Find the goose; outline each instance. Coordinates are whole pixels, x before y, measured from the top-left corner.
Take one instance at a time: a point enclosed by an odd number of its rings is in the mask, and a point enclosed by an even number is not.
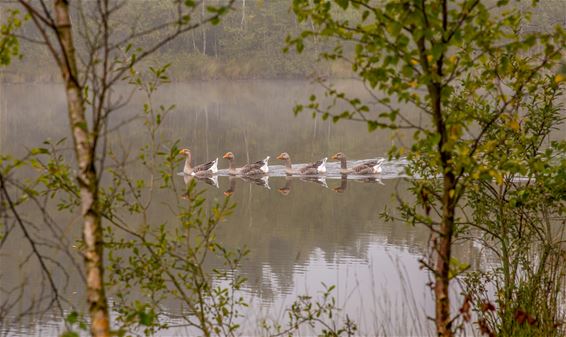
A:
[[[285,171],[287,175],[299,174],[302,175],[317,175],[321,173],[326,173],[326,163],[327,159],[326,157],[316,162],[307,164],[299,169],[293,169],[290,157],[288,153],[284,152],[277,156],[277,159],[285,161]]]
[[[339,160],[341,163],[340,173],[343,174],[353,173],[354,174],[361,175],[378,174],[382,172],[382,166],[386,159],[382,158],[377,160],[373,160],[367,161],[361,164],[356,165],[351,168],[347,168],[347,158],[342,152],[338,152],[330,158],[334,160]]]
[[[222,158],[229,160],[229,166],[228,171],[229,175],[243,175],[247,176],[262,175],[267,174],[269,171],[268,162],[270,158],[269,156],[262,160],[253,163],[247,164],[239,168],[235,168],[233,162],[235,157],[232,152],[227,152]]]
[[[179,151],[179,155],[185,155],[186,159],[183,171],[186,175],[205,177],[214,175],[218,171],[217,166],[218,162],[218,158],[212,161],[193,167],[191,165],[192,157],[190,149],[182,149]]]

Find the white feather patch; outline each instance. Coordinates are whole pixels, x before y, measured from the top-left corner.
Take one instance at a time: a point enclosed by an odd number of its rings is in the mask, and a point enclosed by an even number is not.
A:
[[[326,157],[322,159],[322,164],[317,167],[318,172],[322,173],[326,173],[326,167],[327,157]]]
[[[218,163],[218,158],[216,158],[213,165],[209,170],[213,173],[217,173],[218,169],[217,167]]]
[[[269,171],[268,162],[270,158],[270,156],[268,156],[263,160],[264,164],[260,169],[265,173],[268,173]]]

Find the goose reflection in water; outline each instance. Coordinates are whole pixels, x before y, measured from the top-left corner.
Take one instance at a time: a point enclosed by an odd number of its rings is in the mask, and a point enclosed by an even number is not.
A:
[[[298,178],[298,181],[299,180],[305,182],[312,182],[320,185],[324,187],[324,188],[328,188],[325,177],[314,176],[312,177],[304,177]],[[285,179],[285,183],[283,187],[279,188],[278,187],[278,191],[281,195],[285,196],[289,195],[291,191],[291,187],[293,179],[297,179],[297,178],[294,178],[290,176],[286,176]]]
[[[279,188],[278,187],[278,191],[281,195],[285,196],[289,195],[291,191],[291,187],[293,179],[292,177],[286,176],[285,179],[285,184],[283,187]]]
[[[197,176],[184,175],[184,181],[187,186],[194,180],[198,181],[199,182],[203,182],[214,187],[219,188],[218,180],[218,176],[203,177]]]
[[[236,187],[236,179],[240,179],[245,182],[252,183],[270,190],[269,181],[269,176],[229,176],[229,187],[224,193],[225,196],[230,196],[235,193]]]
[[[346,175],[342,174],[344,175],[341,175],[340,184],[340,186],[332,188],[332,190],[338,193],[343,193],[346,191],[347,187],[348,180]]]
[[[348,180],[351,180],[355,182],[362,183],[378,183],[382,185],[386,185],[379,178],[375,177],[370,177],[356,178],[350,177],[350,179],[347,178],[349,177],[345,174],[342,174],[341,177],[340,182],[340,186],[332,188],[332,190],[338,193],[343,193],[347,190]]]
[[[312,177],[304,177],[298,178],[302,181],[307,182],[312,182],[320,185],[324,187],[324,188],[328,188],[328,186],[326,182],[326,177],[314,176]]]
[[[236,183],[236,178],[235,176],[231,176],[227,179],[229,179],[229,187],[223,194],[227,197],[233,195],[234,191],[235,193]]]
[[[218,180],[218,176],[214,176],[206,177],[199,176],[183,175],[184,182],[186,187],[188,188],[192,181],[203,182],[214,187],[219,188]],[[182,200],[183,199],[188,199],[188,192],[186,192],[181,195]]]
[[[353,179],[354,181],[362,183],[377,183],[381,185],[385,185],[380,178],[376,177],[363,177],[365,178],[361,178]]]
[[[240,179],[246,182],[253,183],[259,186],[261,186],[265,188],[270,190],[271,189],[269,185],[269,176],[241,176]]]

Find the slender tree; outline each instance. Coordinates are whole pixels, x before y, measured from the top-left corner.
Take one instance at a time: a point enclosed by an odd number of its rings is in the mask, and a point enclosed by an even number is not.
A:
[[[215,6],[202,7],[202,16],[199,22],[194,22],[190,19],[203,4],[199,1],[172,1],[161,5],[172,13],[170,19],[138,25],[131,21],[131,28],[120,26],[120,17],[127,2],[103,0],[89,2],[72,2],[65,0],[53,0],[50,6],[45,0],[33,1],[21,0],[17,2],[33,23],[40,37],[40,43],[46,46],[59,69],[64,86],[67,100],[68,120],[72,136],[77,167],[77,179],[80,195],[81,213],[83,221],[84,260],[88,303],[91,323],[91,335],[96,336],[110,336],[110,319],[104,285],[103,247],[100,196],[99,186],[104,167],[107,124],[112,112],[127,103],[127,100],[111,100],[112,87],[117,83],[140,62],[180,35],[210,23],[215,24],[231,7],[234,1],[229,0]],[[18,54],[18,36],[12,33],[22,22],[13,11],[13,15],[7,26],[2,31],[2,65],[10,62],[9,56]]]
[[[425,224],[431,231],[431,254],[421,262],[434,275],[432,284],[435,300],[434,322],[439,336],[452,336],[456,327],[451,309],[450,280],[466,267],[457,263],[452,254],[453,239],[461,228],[456,212],[463,196],[472,181],[494,179],[499,184],[509,167],[495,168],[487,167],[483,162],[495,145],[485,137],[495,130],[518,129],[529,98],[547,86],[559,86],[564,79],[555,72],[564,52],[565,36],[562,27],[558,26],[548,32],[525,32],[520,29],[530,16],[529,8],[522,8],[518,2],[471,0],[332,0],[294,0],[293,9],[300,21],[312,21],[315,27],[287,40],[300,53],[311,35],[336,40],[336,48],[320,55],[327,60],[341,59],[351,63],[352,69],[365,84],[374,99],[369,103],[336,90],[324,82],[332,103],[325,105],[312,96],[309,104],[297,106],[296,113],[306,108],[321,114],[323,118],[359,120],[367,124],[370,131],[380,127],[396,130],[407,128],[414,130],[414,144],[409,148],[393,148],[391,154],[397,156],[407,153],[411,162],[408,173],[425,179],[412,182],[417,204],[401,202],[401,213],[407,222]],[[334,112],[333,107],[338,102],[345,102],[350,108],[340,113]],[[423,124],[408,109],[417,110],[428,119]]]

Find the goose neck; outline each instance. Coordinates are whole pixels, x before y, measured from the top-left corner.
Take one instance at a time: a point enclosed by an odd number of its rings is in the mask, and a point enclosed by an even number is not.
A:
[[[187,153],[184,167],[184,172],[192,172],[192,168],[191,164],[192,158],[190,153]]]

